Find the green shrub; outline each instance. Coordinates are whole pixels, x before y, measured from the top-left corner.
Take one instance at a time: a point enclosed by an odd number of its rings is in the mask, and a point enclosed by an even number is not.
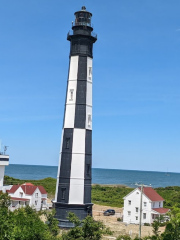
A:
[[[118,236],[116,240],[131,240],[131,237],[128,235],[122,235]]]
[[[148,223],[144,223],[144,226],[150,226],[150,224]]]

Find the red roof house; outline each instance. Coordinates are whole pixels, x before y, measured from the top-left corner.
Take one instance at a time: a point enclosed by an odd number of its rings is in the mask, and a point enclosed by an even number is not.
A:
[[[11,198],[11,204],[10,209],[13,210],[17,208],[29,205],[37,210],[46,209],[48,208],[47,197],[47,193],[43,186],[36,186],[30,183],[24,183],[26,184],[18,185],[13,185],[10,190],[7,190],[7,192]]]
[[[142,203],[141,200],[141,188],[138,187],[131,192],[123,198],[124,200],[123,218],[123,222],[128,223],[132,223],[139,224],[140,218],[140,210],[142,207],[142,214],[141,218],[142,220],[142,224],[147,223],[151,224],[158,216],[168,214],[166,213],[170,210],[169,209],[163,208],[163,203],[164,199],[151,187],[143,187],[142,196]]]

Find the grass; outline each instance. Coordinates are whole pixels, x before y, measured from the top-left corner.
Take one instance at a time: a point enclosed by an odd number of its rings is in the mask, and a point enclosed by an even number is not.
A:
[[[22,180],[7,176],[5,176],[4,179],[4,184],[7,185],[13,185],[22,184],[26,182],[29,182],[35,185],[36,186],[40,185],[44,187],[48,194],[49,199],[50,198],[53,198],[55,194],[56,183],[56,179],[49,177],[50,178],[46,178],[39,180]]]
[[[123,207],[123,197],[125,196],[133,190],[133,188],[129,188],[125,186],[107,186],[99,185],[95,185],[93,186],[92,187],[92,202],[96,204],[109,206],[114,207]]]
[[[123,207],[123,197],[124,197],[134,189],[124,186],[117,186],[93,185],[92,188],[92,202],[95,204],[104,205],[114,207]],[[48,197],[50,198],[54,198],[56,185],[56,179],[52,178],[47,178],[39,180],[22,180],[7,176],[5,176],[4,179],[4,184],[6,185],[10,184],[8,185],[22,184],[26,182],[30,182],[35,185],[42,185],[48,193]],[[164,203],[164,207],[167,208],[177,207],[180,208],[180,187],[178,186],[174,186],[172,187],[158,188],[154,189],[165,199]]]

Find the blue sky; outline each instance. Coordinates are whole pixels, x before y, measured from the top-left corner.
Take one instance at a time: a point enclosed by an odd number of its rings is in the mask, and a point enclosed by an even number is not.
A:
[[[67,34],[71,27],[71,23],[74,18],[74,12],[80,9],[82,5],[86,5],[87,9],[93,13],[93,20],[94,30],[98,35],[98,40],[94,46],[93,75],[93,167],[106,168],[147,170],[180,172],[180,35],[180,18],[179,14],[180,0],[153,0],[149,1],[143,0],[92,1],[82,0],[75,1],[49,0],[2,0],[0,8],[0,19],[1,25],[0,36],[0,137],[4,144],[9,146],[10,163],[23,164],[58,165],[58,158],[63,118],[69,55],[69,43],[66,39]]]

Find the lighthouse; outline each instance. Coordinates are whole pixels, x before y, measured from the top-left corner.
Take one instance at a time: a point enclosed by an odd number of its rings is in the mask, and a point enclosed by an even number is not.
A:
[[[59,221],[59,227],[72,227],[71,223],[67,220],[68,212],[73,212],[82,220],[88,215],[92,215],[91,190],[91,179],[92,157],[92,81],[93,83],[92,72],[93,46],[97,39],[97,35],[93,33],[93,30],[91,22],[92,14],[86,10],[84,5],[80,11],[75,12],[75,20],[72,24],[72,30],[68,33],[67,38],[70,43],[69,68],[66,95],[64,117],[61,142],[59,164],[57,178],[56,192],[55,197],[54,204],[56,211],[56,217]]]

